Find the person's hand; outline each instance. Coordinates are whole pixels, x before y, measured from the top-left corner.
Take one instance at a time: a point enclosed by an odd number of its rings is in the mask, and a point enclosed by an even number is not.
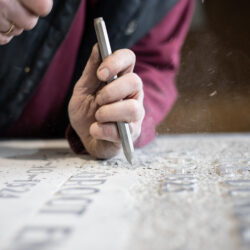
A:
[[[132,137],[134,141],[140,136],[142,121],[145,113],[143,105],[143,89],[142,82],[139,76],[132,72],[135,64],[135,55],[131,50],[125,49],[118,50],[101,62],[97,44],[93,49],[90,57],[81,77],[76,84],[68,108],[69,116],[71,125],[80,138],[86,150],[94,157],[104,159],[112,157],[118,154],[121,148],[121,143],[117,127],[116,122],[128,122],[131,130]],[[115,75],[119,75],[119,78],[106,85],[102,83],[113,78]]]
[[[0,0],[0,45],[3,45],[9,43],[13,37],[21,34],[25,30],[30,30],[35,27],[38,20],[39,16],[45,16],[49,13],[51,9],[53,4],[53,0]]]

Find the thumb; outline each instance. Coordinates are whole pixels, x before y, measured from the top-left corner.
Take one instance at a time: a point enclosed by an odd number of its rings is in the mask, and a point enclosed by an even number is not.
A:
[[[97,90],[98,89],[100,84],[100,80],[97,77],[97,70],[99,66],[101,63],[101,59],[99,51],[98,46],[96,43],[93,47],[91,54],[85,67],[83,71],[82,75],[78,81],[75,86],[75,90],[78,91],[84,91],[84,93],[89,94],[94,94]]]

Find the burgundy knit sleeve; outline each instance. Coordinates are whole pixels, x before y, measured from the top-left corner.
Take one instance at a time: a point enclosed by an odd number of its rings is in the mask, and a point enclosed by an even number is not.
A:
[[[179,0],[179,1],[160,23],[153,29],[140,41],[132,48],[136,55],[137,60],[135,68],[135,72],[142,78],[144,91],[144,105],[146,113],[142,126],[142,130],[141,135],[134,145],[137,147],[141,147],[150,142],[155,136],[155,128],[157,124],[159,124],[170,110],[174,103],[177,97],[177,91],[175,85],[175,76],[178,69],[179,61],[179,53],[190,23],[194,3],[193,0]]]
[[[70,147],[74,153],[79,154],[87,154],[87,152],[81,141],[79,137],[75,131],[70,124],[69,124],[65,132],[65,136],[68,141]]]

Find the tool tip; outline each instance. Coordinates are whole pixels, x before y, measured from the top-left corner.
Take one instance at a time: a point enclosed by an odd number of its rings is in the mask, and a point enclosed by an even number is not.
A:
[[[131,154],[125,154],[125,156],[130,165],[133,165],[132,156]]]

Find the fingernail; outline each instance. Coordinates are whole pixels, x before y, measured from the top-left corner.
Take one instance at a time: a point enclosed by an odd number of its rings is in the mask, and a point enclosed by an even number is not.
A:
[[[110,74],[108,69],[106,68],[101,68],[99,71],[99,78],[100,76],[101,80],[105,80],[104,81],[108,79],[109,75]]]

